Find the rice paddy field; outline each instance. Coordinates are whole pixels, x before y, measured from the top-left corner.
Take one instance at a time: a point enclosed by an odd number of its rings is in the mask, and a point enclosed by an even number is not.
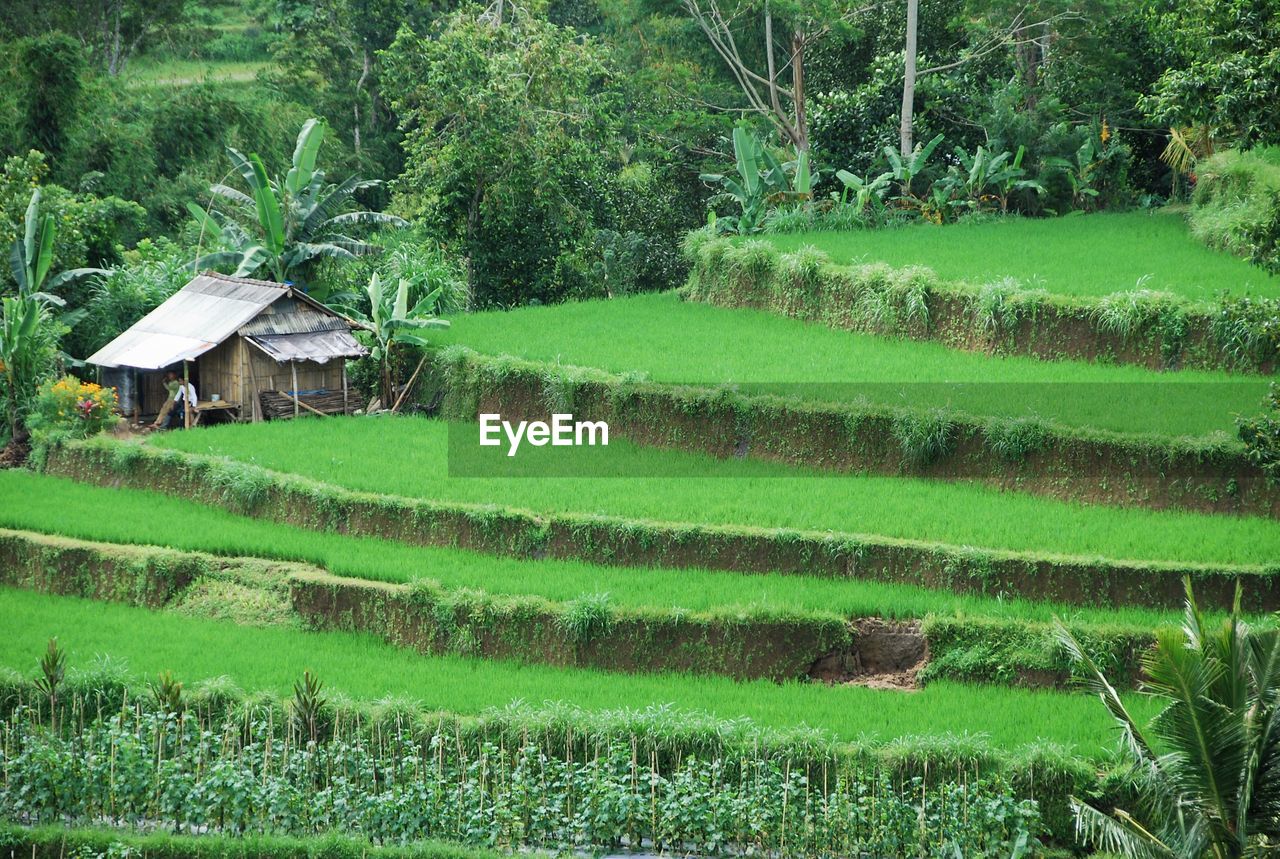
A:
[[[1127,672],[1118,685],[1134,689],[1138,652],[1151,631],[1179,623],[1181,613],[1137,605],[1069,606],[1018,598],[968,596],[922,586],[945,574],[902,585],[799,574],[721,572],[690,566],[627,567],[602,548],[595,563],[534,557],[547,547],[466,542],[530,557],[433,547],[291,525],[270,505],[272,520],[154,491],[92,485],[88,474],[68,478],[0,469],[0,528],[91,541],[110,554],[113,546],[164,547],[225,557],[305,562],[342,577],[397,584],[431,583],[429,590],[356,588],[309,579],[292,590],[257,566],[187,565],[199,581],[177,583],[164,611],[0,586],[0,668],[35,678],[40,654],[56,637],[74,674],[107,663],[145,681],[169,670],[190,688],[206,680],[305,704],[296,681],[312,670],[338,700],[410,702],[425,711],[475,715],[520,704],[565,706],[580,714],[663,708],[777,729],[811,728],[840,741],[1017,755],[1052,746],[1069,751],[1056,765],[1103,778],[1114,764],[1118,730],[1099,700],[1072,686],[1045,628],[1055,618],[1073,623],[1106,664]],[[1280,519],[1064,501],[968,481],[833,473],[753,459],[719,459],[682,450],[640,446],[614,436],[607,447],[480,448],[478,424],[384,415],[298,419],[200,428],[102,444],[136,445],[222,459],[382,497],[466,505],[480,517],[503,512],[605,517],[634,525],[706,526],[908,542],[928,564],[976,558],[961,574],[986,575],[979,563],[1001,554],[1072,560],[1081,576],[1104,575],[1088,565],[1122,562],[1238,573],[1246,582],[1280,558]],[[657,382],[797,397],[806,401],[949,410],[979,418],[1034,418],[1068,432],[1081,451],[1098,440],[1183,438],[1207,451],[1234,436],[1236,416],[1260,412],[1268,378],[963,353],[936,344],[853,334],[757,311],[721,309],[665,293],[462,316],[434,342],[559,366],[580,366]],[[819,243],[837,260],[931,264],[942,276],[976,282],[1006,276],[1055,292],[1094,296],[1138,286],[1200,298],[1267,290],[1271,280],[1245,264],[1191,244],[1179,217],[1132,214],[1057,219],[1048,243],[1034,221],[769,238],[784,247]],[[832,634],[810,650],[777,633],[797,664],[771,682],[730,680],[734,624],[762,623],[770,614]],[[645,661],[643,636],[684,621],[683,611],[716,615],[686,663]],[[6,537],[17,564],[49,556],[50,569],[83,578],[73,552],[56,540],[30,544]],[[860,649],[918,640],[925,655],[908,667],[863,669]],[[501,641],[534,642],[513,661],[473,655],[509,652],[480,643],[508,618],[522,630]],[[503,602],[473,628],[457,618],[487,595],[543,598],[535,609]],[[233,495],[262,485],[247,468],[204,471]],[[417,645],[443,656],[385,643],[416,640],[377,625],[391,616],[423,627]],[[1161,704],[1139,692],[1124,694],[1133,714],[1147,724]],[[124,447],[84,458],[117,470],[137,460]],[[135,599],[123,586],[98,590],[78,579],[69,590]],[[625,629],[608,639],[613,610],[628,610]],[[209,606],[220,597],[244,600],[245,612]],[[700,674],[658,673],[658,665],[696,666]],[[328,623],[380,634],[316,631]],[[622,666],[613,673],[550,664]],[[14,580],[49,587],[25,568]],[[259,596],[276,613],[250,616]]]
[[[153,444],[187,452],[216,455],[357,490],[436,500],[501,505],[541,512],[574,512],[662,522],[724,524],[878,536],[1031,553],[1214,565],[1265,565],[1280,557],[1280,522],[1271,519],[1094,506],[1002,491],[978,485],[892,477],[834,475],[752,460],[719,460],[691,453],[640,447],[618,440],[597,448],[533,448],[512,459],[500,448],[489,448],[495,475],[510,467],[509,477],[450,477],[449,425],[419,418],[362,420],[355,418],[228,426],[158,437]],[[575,457],[575,468],[587,468],[578,457],[594,457],[590,473],[615,476],[564,477],[563,457]],[[453,430],[478,436],[478,427]]]
[[[1268,385],[1265,379],[1202,371],[1157,372],[1134,366],[984,355],[957,351],[936,343],[906,341],[840,331],[762,311],[718,308],[666,293],[468,315],[448,330],[432,333],[439,345],[459,344],[486,354],[506,354],[534,361],[636,374],[655,382],[710,386],[734,386],[743,391],[838,403],[861,402],[917,409],[945,407],[969,415],[1038,419],[1074,428],[1166,437],[1234,434],[1234,417],[1260,413]]]
[[[1097,758],[1116,746],[1117,731],[1095,699],[1084,694],[965,686],[940,681],[913,695],[861,688],[755,682],[740,683],[713,677],[618,675],[454,657],[432,657],[394,648],[367,636],[239,627],[229,623],[160,613],[137,608],[0,588],[0,617],[23,618],[0,636],[0,665],[31,671],[50,637],[57,636],[74,670],[88,668],[101,656],[139,676],[152,676],[168,669],[187,683],[224,676],[243,689],[287,695],[305,670],[319,671],[331,691],[367,701],[396,697],[417,701],[424,708],[472,715],[517,701],[569,703],[588,709],[618,709],[668,705],[730,719],[746,717],[763,726],[781,728],[808,725],[845,740],[887,740],[910,735],[980,735],[1006,750],[1052,741]],[[1153,710],[1140,695],[1128,698],[1137,712],[1149,717]]]
[[[143,491],[97,487],[58,478],[0,470],[0,527],[110,543],[159,546],[233,557],[245,556],[310,563],[342,576],[400,583],[429,579],[449,588],[465,588],[497,594],[532,595],[563,603],[590,594],[608,593],[611,603],[619,606],[730,612],[752,610],[830,614],[843,617],[873,616],[915,619],[931,615],[973,616],[1047,622],[1058,616],[1079,623],[1116,624],[1146,628],[1179,622],[1178,614],[1133,607],[1106,609],[961,595],[906,585],[773,574],[751,575],[715,571],[655,568],[637,569],[549,559],[525,560],[446,548],[424,548],[383,540],[301,530],[275,523],[232,514],[221,509]],[[100,512],[109,507],[114,514],[105,521]]]
[[[1067,295],[1096,296],[1137,289],[1163,291],[1198,301],[1213,300],[1222,293],[1274,296],[1280,293],[1280,279],[1228,253],[1212,250],[1191,236],[1181,212],[1176,209],[1148,212],[1103,213],[1043,219],[1013,218],[942,226],[914,225],[893,229],[772,235],[765,238],[784,251],[811,245],[827,253],[834,262],[849,264],[883,262],[894,266],[921,265],[932,269],[943,279],[978,284],[1013,278],[1026,288]]]

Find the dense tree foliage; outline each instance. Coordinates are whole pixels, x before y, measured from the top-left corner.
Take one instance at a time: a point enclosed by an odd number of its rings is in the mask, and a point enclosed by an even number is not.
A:
[[[952,220],[976,213],[1063,214],[1187,196],[1200,161],[1222,147],[1278,141],[1277,0],[1119,2],[1115,0],[918,0],[914,84],[903,112],[908,4],[807,0],[573,0],[464,7],[453,0],[59,0],[27,9],[0,9],[0,87],[13,96],[0,103],[0,241],[12,242],[34,186],[60,227],[53,252],[57,270],[94,266],[119,270],[106,280],[69,286],[64,297],[102,325],[119,326],[172,291],[180,267],[212,249],[190,215],[192,203],[206,209],[210,185],[252,190],[225,157],[228,150],[259,155],[265,177],[285,176],[299,127],[316,116],[328,131],[324,162],[329,174],[378,180],[349,187],[343,208],[393,214],[413,222],[406,239],[377,238],[408,258],[437,255],[440,270],[465,271],[469,306],[503,306],[667,288],[684,281],[680,236],[707,221],[709,199],[723,229],[741,221],[742,203],[703,176],[736,176],[734,129],[741,125],[779,165],[799,165],[798,151],[809,151],[803,177],[788,167],[785,188],[756,199],[747,230],[871,226],[902,219]],[[272,276],[303,276],[319,296],[359,293],[375,272],[399,282],[377,255],[355,262],[339,253]],[[1214,243],[1253,248],[1269,220],[1255,218],[1246,229],[1221,218]],[[103,339],[82,322],[63,343],[78,355]],[[190,70],[189,62],[224,63],[226,79]],[[920,144],[920,156],[891,158],[901,139]],[[244,237],[263,237],[255,201]],[[218,207],[219,236],[236,205]],[[229,256],[203,260],[241,270]],[[360,243],[369,237],[338,231],[339,239]],[[1197,206],[1199,223],[1213,219],[1209,207]]]

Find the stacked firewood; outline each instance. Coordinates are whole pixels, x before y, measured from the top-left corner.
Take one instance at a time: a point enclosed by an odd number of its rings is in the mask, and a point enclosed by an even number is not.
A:
[[[301,405],[297,406],[296,410],[299,415],[313,415],[317,412],[325,414],[344,414],[344,396],[342,391],[325,391],[317,393],[303,393],[298,398]],[[292,418],[295,414],[295,403],[291,394],[278,391],[266,391],[258,394],[262,413],[266,419]]]

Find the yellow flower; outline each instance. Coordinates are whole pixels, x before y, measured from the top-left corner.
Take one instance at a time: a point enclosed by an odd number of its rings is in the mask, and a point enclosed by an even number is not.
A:
[[[1105,144],[1109,140],[1112,135],[1108,124],[1106,120],[1104,120],[1101,127],[1100,136],[1101,142]]]

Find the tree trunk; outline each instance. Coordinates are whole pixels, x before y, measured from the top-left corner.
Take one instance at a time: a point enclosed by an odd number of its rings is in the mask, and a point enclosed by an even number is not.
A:
[[[368,44],[363,45],[362,71],[355,85],[355,96],[353,102],[354,121],[353,128],[353,137],[354,153],[358,164],[361,154],[361,115],[360,104],[362,95],[371,70],[372,60]]]
[[[914,147],[913,131],[914,101],[917,67],[918,0],[907,0],[906,40],[905,49],[905,70],[902,96],[900,122],[900,153],[905,158],[910,156]]]
[[[792,87],[794,106],[795,132],[794,138],[797,151],[807,151],[809,147],[807,132],[807,117],[805,97],[804,64],[803,66],[805,44],[804,35],[798,31],[793,33],[792,44]]]

